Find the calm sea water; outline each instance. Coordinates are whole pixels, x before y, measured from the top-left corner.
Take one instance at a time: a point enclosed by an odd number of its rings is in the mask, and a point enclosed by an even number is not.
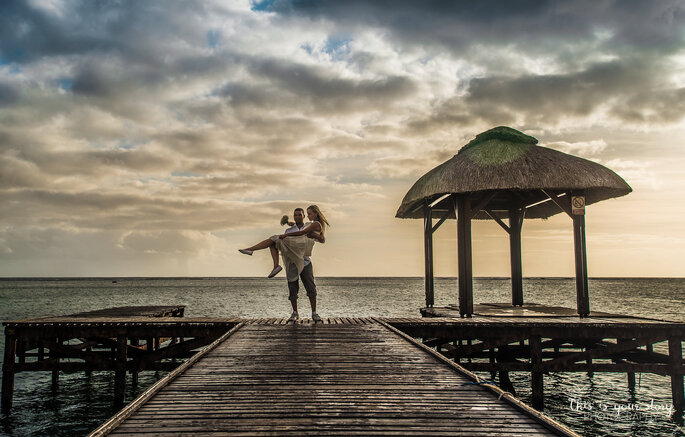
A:
[[[5,321],[45,315],[61,315],[115,306],[134,305],[186,305],[186,316],[286,317],[290,312],[285,281],[281,279],[208,278],[166,279],[118,278],[116,284],[111,278],[85,279],[0,279],[0,320]],[[685,435],[685,431],[672,422],[664,408],[671,407],[670,378],[651,375],[636,375],[637,386],[634,394],[629,393],[625,374],[602,374],[567,373],[544,376],[546,412],[582,435]],[[93,372],[89,378],[82,374],[61,375],[59,389],[52,393],[49,372],[17,374],[15,382],[14,407],[9,415],[0,417],[0,435],[17,436],[63,436],[84,435],[112,415],[113,375],[107,372]],[[324,317],[347,316],[420,316],[418,309],[424,305],[423,278],[319,278],[319,313]],[[591,309],[685,322],[685,279],[592,279],[590,283]],[[575,292],[573,279],[525,279],[524,295],[525,301],[575,307]],[[474,302],[509,302],[509,279],[475,279]],[[436,280],[436,307],[457,302],[456,278]],[[512,379],[522,400],[530,401],[529,374],[513,373]],[[140,393],[162,376],[163,372],[142,372],[136,393],[129,388],[128,399]],[[308,300],[300,299],[302,316],[308,316]],[[4,336],[0,336],[0,347],[4,348]]]

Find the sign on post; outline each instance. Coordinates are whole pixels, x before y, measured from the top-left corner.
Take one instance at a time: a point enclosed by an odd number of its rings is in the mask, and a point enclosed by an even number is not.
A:
[[[572,206],[572,215],[584,215],[585,213],[585,197],[583,196],[572,196],[571,200]]]

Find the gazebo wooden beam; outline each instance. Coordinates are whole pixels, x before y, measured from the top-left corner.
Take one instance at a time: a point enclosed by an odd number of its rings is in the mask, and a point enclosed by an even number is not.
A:
[[[457,245],[458,263],[459,309],[462,317],[470,317],[473,313],[473,287],[471,225],[471,200],[468,194],[455,195],[455,211],[457,218]]]
[[[581,317],[588,316],[590,312],[587,261],[587,255],[584,208],[584,197],[582,192],[570,193],[569,200],[569,205],[572,209],[574,242],[576,280],[577,302],[577,312]],[[582,209],[572,205],[573,194],[583,199]]]
[[[489,202],[493,199],[498,192],[499,191],[492,191],[484,196],[471,210],[469,219],[473,219],[475,215],[487,206]]]
[[[558,195],[554,193],[550,192],[546,190],[541,190],[544,194],[564,212],[570,217],[573,218],[573,215],[571,210],[570,205],[571,204],[567,205],[558,198],[565,193]]]
[[[435,233],[440,226],[447,220],[450,214],[450,211],[445,211],[442,216],[439,220],[432,228],[432,233]]]
[[[432,236],[433,232],[432,217],[432,209],[426,201],[423,206],[424,212],[424,241],[425,263],[425,293],[426,307],[432,307],[434,304],[434,284],[433,261],[433,240]]]
[[[509,223],[510,255],[512,294],[512,306],[523,306],[522,265],[522,241],[521,234],[523,222],[525,214],[525,209],[515,208],[509,209]]]
[[[509,226],[504,223],[500,218],[496,216],[493,211],[489,209],[485,209],[486,213],[508,233],[508,234],[511,233]]]

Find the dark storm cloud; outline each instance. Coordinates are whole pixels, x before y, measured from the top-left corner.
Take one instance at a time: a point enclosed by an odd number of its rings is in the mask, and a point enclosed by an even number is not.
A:
[[[74,8],[67,13],[65,18],[56,17],[45,10],[32,7],[29,2],[21,0],[7,0],[0,3],[0,55],[7,59],[17,62],[26,62],[46,56],[81,54],[106,50],[112,50],[119,45],[102,34],[102,23],[98,18],[97,10],[104,11],[106,7],[105,2],[79,2],[74,4]],[[90,22],[90,26],[85,25]]]
[[[92,64],[86,66],[81,70],[77,74],[73,79],[73,83],[71,88],[74,93],[78,94],[98,96],[106,96],[110,94],[114,91],[114,88],[106,76],[102,68]]]
[[[340,113],[384,108],[409,97],[417,90],[416,84],[409,78],[404,76],[388,76],[376,79],[355,79],[339,77],[336,73],[318,66],[306,65],[280,59],[241,57],[252,77],[262,80],[254,84],[236,83],[228,83],[217,91],[218,95],[229,98],[232,105],[241,106],[284,106],[301,105],[306,102],[314,112]]]
[[[432,115],[412,120],[407,124],[408,132],[420,134],[446,126],[466,126],[479,121],[494,124],[509,124],[518,121],[524,124],[539,126],[552,126],[569,117],[588,117],[604,108],[608,109],[609,115],[625,123],[643,122],[658,123],[671,123],[681,121],[685,116],[685,107],[681,98],[685,90],[678,88],[670,88],[665,79],[669,70],[665,63],[650,55],[588,65],[584,70],[574,72],[544,75],[500,76],[495,75],[472,79],[469,83],[465,95],[450,99],[434,108]]]
[[[0,54],[7,59],[17,62],[27,62],[47,56],[101,54],[106,53],[125,56],[139,63],[163,63],[169,45],[182,38],[192,44],[204,44],[205,33],[195,32],[196,26],[188,26],[188,22],[201,20],[206,13],[203,3],[178,1],[159,3],[154,2],[85,0],[69,2],[55,2],[54,10],[32,6],[31,2],[20,0],[7,0],[0,3]]]
[[[405,97],[416,88],[407,77],[392,76],[377,80],[354,80],[335,77],[320,68],[276,60],[264,60],[250,63],[250,71],[268,79],[282,88],[300,96],[304,96],[324,102],[333,107],[346,103],[346,99],[350,99],[352,104],[362,102],[376,102],[382,104],[389,99],[395,99]]]
[[[144,150],[99,150],[78,152],[74,151],[58,152],[36,148],[30,148],[26,147],[21,150],[11,150],[0,154],[0,166],[6,166],[12,169],[13,178],[0,177],[0,188],[15,186],[20,180],[31,181],[29,187],[39,180],[49,180],[55,177],[87,177],[93,180],[107,176],[116,171],[127,170],[139,172],[150,173],[167,169],[173,165],[174,161],[163,155]]]
[[[0,82],[0,108],[11,104],[15,102],[19,99],[20,95],[19,91],[13,86],[9,84]]]
[[[379,27],[393,32],[395,39],[408,44],[439,44],[454,52],[460,52],[474,44],[521,44],[551,48],[560,42],[573,44],[585,39],[594,39],[594,32],[605,31],[611,33],[607,45],[658,48],[666,51],[679,48],[682,41],[685,21],[685,4],[677,0],[659,2],[595,0],[568,2],[545,0],[505,2],[490,0],[474,2],[455,2],[436,0],[417,2],[409,0],[384,0],[371,2],[356,0],[341,2],[334,0],[275,1],[270,10],[286,15],[303,15],[315,18],[324,18],[341,25],[354,28]]]
[[[629,90],[639,90],[652,85],[652,76],[659,71],[646,59],[639,59],[635,62],[617,61],[592,65],[583,71],[564,74],[524,76],[515,78],[496,76],[474,79],[469,83],[467,102],[472,103],[496,100],[513,108],[534,108],[543,112],[553,106],[562,106],[565,113],[587,115],[597,103]]]

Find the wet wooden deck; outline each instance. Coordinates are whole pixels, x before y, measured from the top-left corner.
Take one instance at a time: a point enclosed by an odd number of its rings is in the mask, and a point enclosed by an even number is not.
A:
[[[439,435],[495,436],[573,435],[569,430],[493,386],[476,384],[474,375],[380,320],[364,318],[330,318],[314,325],[310,319],[287,325],[284,319],[256,319],[242,322],[147,391],[91,435],[151,436],[174,435]]]

